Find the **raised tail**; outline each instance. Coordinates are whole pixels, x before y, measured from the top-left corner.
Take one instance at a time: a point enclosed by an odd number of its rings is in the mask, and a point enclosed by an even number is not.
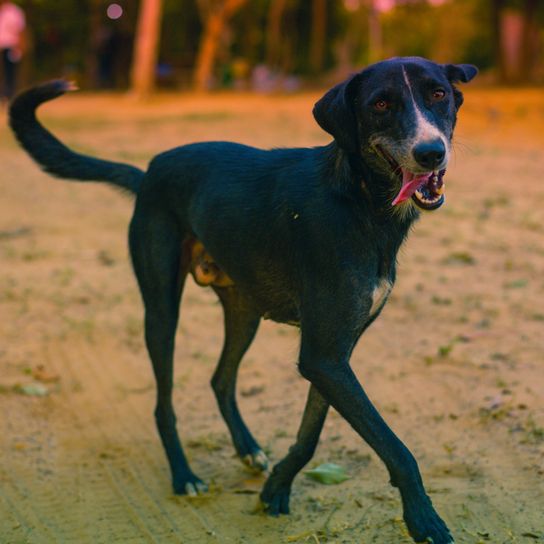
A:
[[[58,177],[86,181],[100,181],[112,184],[135,194],[138,192],[144,173],[139,169],[131,165],[103,160],[76,153],[68,148],[47,130],[36,118],[36,109],[43,103],[76,88],[73,84],[64,80],[55,80],[31,88],[19,94],[12,102],[9,109],[9,123],[19,143],[46,172]]]

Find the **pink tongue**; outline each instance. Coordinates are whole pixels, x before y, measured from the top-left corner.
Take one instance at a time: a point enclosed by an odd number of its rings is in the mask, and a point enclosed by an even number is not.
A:
[[[400,191],[391,204],[394,206],[410,198],[414,193],[423,183],[427,182],[431,173],[418,174],[414,174],[402,168],[403,179],[402,180],[402,187]]]

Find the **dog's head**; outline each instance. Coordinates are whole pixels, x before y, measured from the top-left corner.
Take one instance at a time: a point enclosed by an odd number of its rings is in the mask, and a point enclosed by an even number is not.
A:
[[[317,123],[335,138],[337,145],[347,153],[360,155],[369,167],[386,175],[391,179],[391,202],[393,206],[412,202],[422,209],[431,210],[440,207],[444,200],[443,178],[450,154],[451,143],[457,112],[463,101],[462,93],[455,87],[454,83],[470,81],[478,72],[475,66],[464,64],[453,64],[441,65],[419,57],[398,57],[374,64],[328,91],[315,105],[313,112]]]

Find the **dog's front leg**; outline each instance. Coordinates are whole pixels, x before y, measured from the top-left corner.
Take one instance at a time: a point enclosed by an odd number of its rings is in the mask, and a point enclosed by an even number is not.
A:
[[[392,485],[399,488],[404,508],[404,519],[410,533],[416,542],[432,542],[436,544],[447,544],[453,541],[448,529],[434,509],[431,502],[424,489],[417,462],[406,446],[401,442],[387,425],[369,399],[349,365],[348,360],[356,338],[350,338],[349,330],[354,330],[352,322],[341,319],[327,324],[321,323],[316,330],[302,328],[302,341],[299,368],[302,375],[310,381],[328,403],[334,407],[375,451],[385,464],[389,472]],[[339,331],[339,323],[350,324],[343,330]]]
[[[317,389],[312,385],[310,389],[302,421],[297,436],[296,442],[290,449],[286,457],[275,466],[261,493],[261,499],[268,513],[275,516],[289,513],[289,501],[292,483],[296,475],[310,460],[314,454],[329,406]]]

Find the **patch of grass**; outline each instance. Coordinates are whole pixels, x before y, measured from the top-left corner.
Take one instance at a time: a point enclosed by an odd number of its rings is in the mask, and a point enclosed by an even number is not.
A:
[[[445,306],[450,305],[452,304],[452,300],[450,298],[437,296],[438,295],[433,295],[431,299],[431,302],[436,305],[440,305]]]
[[[142,319],[133,317],[134,316],[128,316],[125,321],[125,331],[129,338],[141,338],[143,335],[143,326]]]
[[[479,415],[481,423],[488,423],[491,421],[502,421],[512,416],[513,407],[511,403],[507,402],[498,401],[491,404],[491,405],[479,408]]]
[[[222,449],[228,444],[228,438],[223,434],[216,434],[210,433],[192,439],[187,442],[187,447],[195,449],[203,449],[210,452],[214,451],[218,451]]]
[[[215,362],[215,359],[208,354],[199,350],[192,353],[191,354],[191,358],[195,359],[195,360],[204,362],[205,363],[210,364]]]
[[[96,325],[93,319],[75,319],[67,316],[63,316],[63,321],[68,325],[68,329],[81,335],[88,341],[91,343],[94,343],[95,330]]]
[[[539,426],[530,415],[523,424],[523,428],[524,436],[521,442],[528,444],[539,444],[544,443],[544,427]]]
[[[447,443],[442,444],[443,449],[445,450],[449,457],[453,457],[453,455],[456,449],[456,445],[450,442],[445,442]]]
[[[457,252],[453,252],[448,255],[442,262],[444,264],[455,264],[468,265],[472,265],[476,264],[476,260],[472,254],[467,251],[461,251]]]
[[[29,227],[18,227],[13,229],[3,230],[0,231],[0,241],[23,237],[27,236],[33,233],[33,229]]]
[[[438,349],[437,353],[440,358],[444,358],[448,357],[451,352],[452,351],[454,346],[454,342],[451,342],[451,343],[444,345],[439,346]]]
[[[504,353],[500,352],[493,352],[490,356],[491,360],[495,361],[504,362],[508,362],[510,359],[508,355]]]
[[[508,282],[504,283],[503,286],[506,289],[517,289],[526,287],[529,283],[527,279],[521,278]]]
[[[113,266],[116,262],[115,258],[112,256],[108,250],[100,250],[97,254],[97,258],[100,263],[101,264],[109,267]]]
[[[544,230],[544,225],[539,221],[535,219],[526,218],[521,221],[521,226],[525,229],[534,232],[543,232]]]
[[[493,197],[484,199],[483,204],[485,209],[491,209],[497,207],[507,207],[510,203],[510,199],[508,195],[503,194],[497,195]]]
[[[438,346],[437,351],[435,356],[428,355],[423,358],[424,363],[429,366],[436,362],[436,359],[445,359],[449,357],[454,348],[456,344],[461,343],[466,343],[470,341],[470,338],[462,335],[458,335],[445,344]]]
[[[49,251],[36,248],[32,248],[26,250],[21,253],[21,259],[26,262],[32,262],[44,259],[50,256],[50,252]]]
[[[75,275],[75,270],[71,267],[68,266],[63,268],[54,270],[52,274],[53,279],[57,282],[60,287],[66,287],[70,285]]]

